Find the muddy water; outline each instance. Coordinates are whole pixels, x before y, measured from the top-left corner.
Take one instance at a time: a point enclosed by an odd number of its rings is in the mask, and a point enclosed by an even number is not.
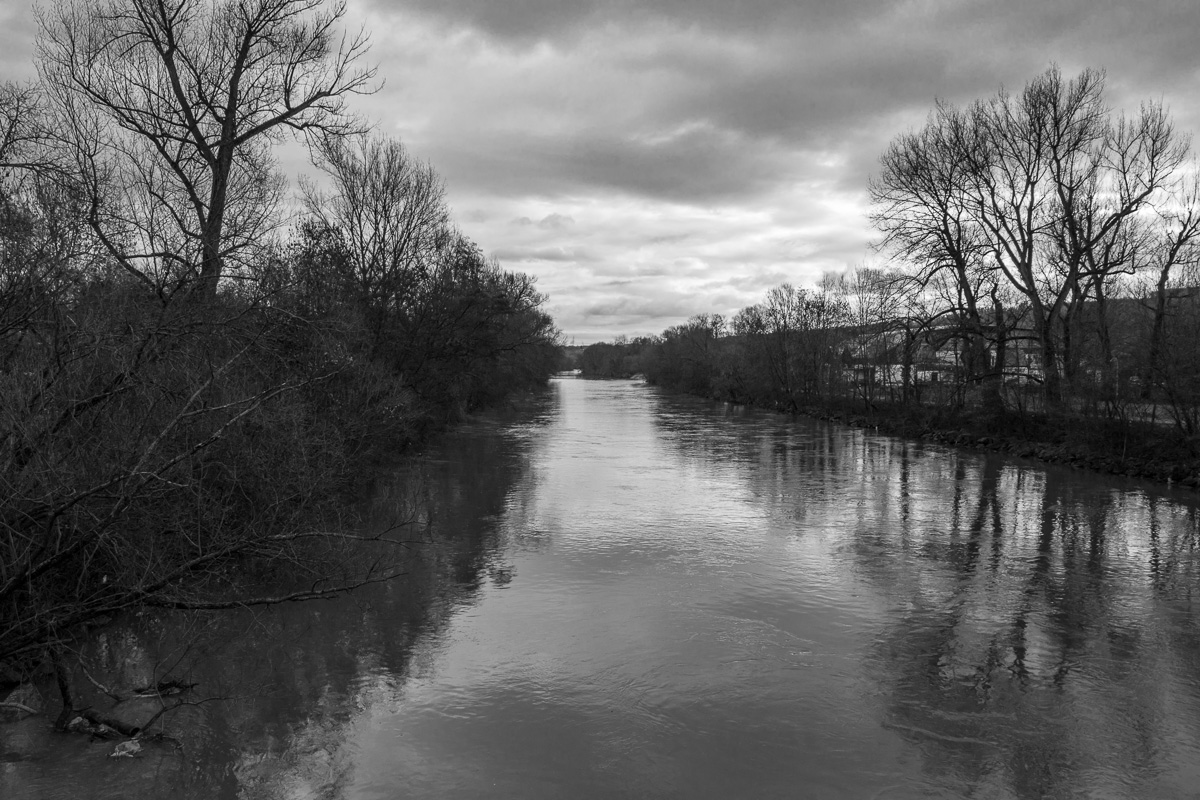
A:
[[[413,547],[408,578],[340,600],[188,622],[148,620],[111,635],[96,665],[110,674],[162,671],[173,657],[200,686],[168,724],[181,746],[151,742],[136,759],[107,758],[114,745],[49,734],[44,717],[0,726],[0,797],[454,798],[667,797],[926,798],[1195,797],[1200,787],[1200,520],[1196,497],[1116,479],[664,395],[635,383],[563,380],[531,410],[473,423],[442,442],[416,467],[377,489],[373,525],[384,526],[421,508],[423,542]]]

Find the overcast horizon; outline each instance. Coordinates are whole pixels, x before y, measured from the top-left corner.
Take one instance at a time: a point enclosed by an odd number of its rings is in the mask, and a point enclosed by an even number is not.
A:
[[[354,107],[440,171],[459,227],[506,268],[534,274],[566,339],[584,344],[621,335],[651,335],[701,312],[733,313],[784,280],[808,286],[825,273],[882,260],[871,250],[866,185],[885,146],[896,135],[922,124],[938,97],[959,104],[1021,86],[1056,62],[1069,77],[1088,66],[1107,70],[1109,104],[1132,111],[1144,100],[1164,101],[1182,132],[1200,130],[1195,97],[1200,61],[1195,42],[1200,12],[1193,0],[1156,0],[1134,4],[1072,0],[1040,2],[865,2],[754,0],[739,3],[604,0],[352,0],[346,27],[368,31],[383,88]],[[35,19],[32,5],[19,0],[0,8],[0,59],[7,79],[31,78]],[[291,179],[312,169],[292,157],[280,163]]]

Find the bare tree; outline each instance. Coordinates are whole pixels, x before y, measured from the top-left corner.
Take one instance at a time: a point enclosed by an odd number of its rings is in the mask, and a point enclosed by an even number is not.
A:
[[[59,0],[40,14],[40,88],[0,86],[0,665],[28,675],[48,660],[56,664],[65,711],[75,710],[63,657],[95,625],[114,614],[152,607],[203,610],[322,597],[399,574],[398,549],[407,543],[387,532],[360,535],[340,499],[361,430],[346,419],[392,417],[407,434],[413,417],[442,409],[432,401],[414,413],[410,391],[393,391],[416,372],[416,359],[360,359],[358,321],[335,306],[326,317],[298,303],[286,254],[260,244],[280,218],[275,207],[283,185],[271,163],[271,144],[287,132],[309,135],[338,189],[325,207],[311,194],[313,216],[328,223],[314,265],[328,252],[356,259],[336,263],[366,304],[410,321],[387,335],[419,332],[464,405],[545,379],[558,336],[530,277],[505,273],[449,228],[440,181],[393,141],[349,138],[360,126],[345,108],[349,96],[370,90],[374,70],[357,68],[366,40],[333,33],[346,8],[313,0]],[[272,302],[227,280],[235,274],[275,283]],[[169,302],[178,293],[202,302]]]
[[[854,391],[860,393],[866,407],[872,408],[878,391],[885,388],[891,388],[895,378],[887,368],[895,355],[902,353],[903,344],[896,346],[897,339],[902,339],[906,322],[905,315],[906,293],[913,281],[907,275],[864,266],[859,266],[830,280],[830,291],[844,301],[850,326],[848,340],[852,345],[851,359],[860,371],[853,383]]]
[[[1158,208],[1159,222],[1151,235],[1146,266],[1153,282],[1149,303],[1153,317],[1146,361],[1143,367],[1143,396],[1148,397],[1154,384],[1160,379],[1166,324],[1172,300],[1187,299],[1184,292],[1172,285],[1181,270],[1200,264],[1200,165],[1193,163],[1187,178],[1182,181],[1173,201]],[[1188,296],[1195,291],[1193,286]]]
[[[1072,352],[1072,318],[1088,299],[1103,304],[1110,277],[1134,269],[1141,238],[1137,222],[1142,211],[1168,199],[1188,150],[1188,142],[1176,133],[1162,105],[1146,104],[1135,117],[1114,119],[1104,101],[1104,73],[1089,69],[1067,80],[1055,66],[1033,80],[1017,95],[1002,91],[961,111],[940,104],[923,131],[897,138],[884,155],[881,174],[871,183],[875,222],[884,236],[882,244],[913,264],[926,279],[947,270],[954,275],[959,297],[958,311],[977,344],[967,347],[968,369],[998,377],[1003,367],[1003,356],[990,357],[985,340],[988,330],[1002,336],[1008,312],[1002,301],[1004,283],[1019,293],[1040,352],[1046,402],[1061,402],[1063,375],[1069,379],[1076,360]],[[1103,315],[1099,334],[1108,373],[1113,359]],[[990,298],[992,322],[979,306]]]
[[[16,171],[28,171],[45,166],[44,146],[49,134],[46,124],[44,98],[38,86],[33,84],[22,85],[7,81],[0,84],[0,168],[8,179]]]
[[[60,0],[39,13],[39,72],[63,119],[62,130],[75,134],[69,144],[92,189],[96,210],[116,202],[99,191],[115,174],[124,192],[124,212],[111,216],[94,212],[90,218],[98,236],[126,270],[151,286],[161,286],[145,265],[166,261],[198,297],[214,297],[227,261],[258,236],[275,193],[266,146],[287,130],[340,136],[360,127],[346,109],[347,97],[371,91],[375,70],[357,65],[367,46],[365,35],[341,36],[335,30],[345,13],[344,1],[325,8],[323,0]]]
[[[1114,124],[1108,120],[1105,108],[1093,109],[1074,125],[1065,124],[1052,140],[1050,169],[1056,196],[1055,219],[1050,231],[1053,242],[1052,261],[1061,272],[1063,367],[1070,381],[1076,365],[1071,319],[1089,297],[1094,306],[1098,340],[1100,376],[1109,396],[1114,392],[1118,379],[1108,319],[1108,290],[1117,275],[1133,272],[1137,265],[1137,253],[1144,245],[1144,234],[1137,215],[1141,208],[1166,201],[1188,150],[1188,141],[1176,133],[1165,109],[1160,104],[1146,104],[1135,118],[1119,117]]]
[[[0,84],[0,374],[11,368],[16,351],[5,347],[6,337],[36,336],[39,323],[54,312],[54,306],[95,263],[95,245],[81,221],[81,199],[63,179],[48,144],[48,122],[38,87]]]
[[[0,661],[21,666],[79,635],[91,620],[125,609],[155,605],[206,608],[324,595],[391,573],[387,565],[361,561],[345,532],[315,530],[341,472],[345,450],[334,426],[304,411],[308,395],[344,365],[338,354],[312,353],[303,361],[278,343],[305,323],[238,299],[213,300],[222,274],[276,223],[275,202],[282,185],[272,169],[268,145],[288,129],[337,137],[358,127],[343,107],[348,95],[367,90],[374,71],[354,67],[366,44],[362,37],[338,40],[333,30],[345,7],[296,0],[63,0],[40,13],[40,90],[5,87],[0,96],[0,161],[11,168],[3,180],[0,255]],[[255,590],[235,566],[256,561],[292,568],[297,582],[279,592]],[[144,284],[164,298],[181,288],[206,304],[147,302]]]
[[[971,110],[987,141],[985,156],[971,171],[979,216],[990,236],[996,266],[1029,305],[1042,357],[1047,402],[1060,401],[1063,363],[1062,318],[1073,300],[1082,298],[1084,283],[1102,287],[1103,277],[1126,264],[1121,230],[1141,209],[1154,201],[1171,183],[1187,152],[1187,142],[1176,134],[1162,106],[1146,105],[1135,120],[1120,119],[1114,125],[1103,99],[1104,73],[1089,69],[1069,81],[1054,67],[1029,83],[1018,98],[1003,92],[989,102],[976,104]]]
[[[408,312],[420,284],[428,280],[442,250],[452,235],[443,182],[431,166],[412,157],[400,141],[368,133],[350,138],[327,137],[318,144],[316,164],[328,175],[333,187],[327,193],[311,182],[304,184],[305,205],[312,222],[340,244],[344,258],[331,262],[334,267],[343,269],[346,274],[338,276],[369,318],[376,345],[382,340],[387,324]]]
[[[877,247],[889,251],[914,267],[914,277],[921,288],[931,291],[949,281],[948,303],[934,315],[955,324],[964,343],[966,380],[983,382],[985,403],[994,408],[1001,407],[1003,352],[989,352],[989,333],[1004,313],[996,291],[998,282],[986,264],[991,248],[987,234],[977,212],[978,204],[970,190],[975,183],[972,171],[987,163],[987,149],[975,117],[944,104],[939,104],[921,131],[896,137],[881,158],[881,172],[868,184],[873,203],[872,220],[883,236]],[[992,309],[984,307],[990,298]]]

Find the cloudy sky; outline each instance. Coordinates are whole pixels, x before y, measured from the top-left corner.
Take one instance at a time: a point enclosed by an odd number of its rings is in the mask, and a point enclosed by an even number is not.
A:
[[[1164,100],[1186,132],[1200,131],[1200,3],[1191,0],[622,0],[349,0],[348,25],[367,29],[385,88],[359,103],[360,110],[442,172],[459,226],[507,267],[536,275],[562,330],[580,344],[614,336],[656,333],[698,312],[733,313],[782,281],[810,284],[825,273],[880,259],[871,252],[865,186],[882,150],[894,135],[921,124],[937,97],[960,103],[1021,85],[1056,62],[1069,76],[1090,65],[1107,70],[1110,103],[1134,110],[1143,99]],[[0,1],[0,66],[6,78],[30,76],[34,15],[25,0]]]

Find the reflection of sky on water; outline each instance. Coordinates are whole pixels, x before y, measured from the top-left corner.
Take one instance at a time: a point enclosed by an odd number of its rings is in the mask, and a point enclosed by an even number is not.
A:
[[[516,577],[510,585],[486,588],[476,604],[453,620],[428,680],[409,683],[394,717],[383,716],[360,742],[361,796],[385,796],[395,780],[409,780],[414,796],[559,795],[792,796],[800,786],[811,796],[1043,796],[1076,787],[1182,796],[1199,733],[1188,725],[1196,706],[1195,670],[1173,671],[1171,652],[1195,660],[1195,640],[1141,656],[1158,676],[1134,681],[1114,664],[1152,643],[1128,632],[1172,629],[1162,585],[1163,562],[1195,536],[1194,512],[1128,482],[1034,466],[772,415],[672,398],[626,383],[561,382],[559,416],[533,444],[530,469],[514,488],[497,523]],[[1139,765],[1126,740],[1149,724],[1158,748]],[[1135,713],[1154,696],[1184,696],[1149,713]]]
[[[414,583],[381,587],[352,601],[285,611],[260,645],[241,643],[226,669],[226,682],[240,669],[280,690],[222,706],[235,775],[212,795],[231,797],[872,797],[1189,797],[1200,781],[1200,662],[1196,498],[1126,481],[681,398],[626,382],[559,381],[534,416],[477,422],[431,451],[422,488],[380,492],[375,521],[386,522],[408,493],[424,493],[442,543],[414,552]]]

